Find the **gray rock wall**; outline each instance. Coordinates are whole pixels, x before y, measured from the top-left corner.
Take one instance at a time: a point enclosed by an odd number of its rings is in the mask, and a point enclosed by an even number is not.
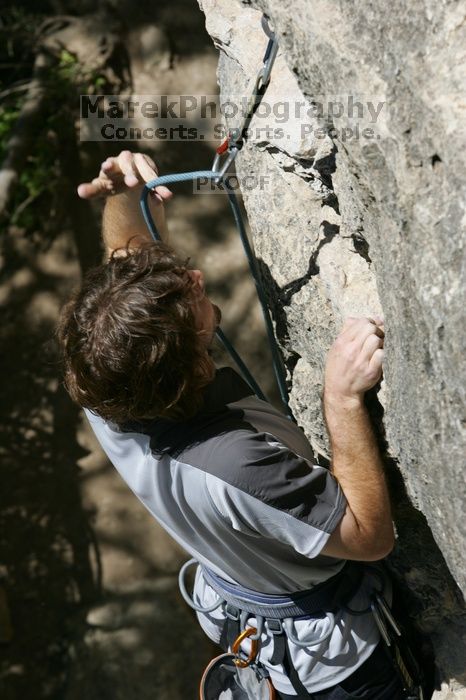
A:
[[[287,104],[293,113],[272,118],[254,117],[250,137],[236,161],[254,241],[291,382],[291,404],[298,422],[303,426],[319,458],[328,458],[328,441],[321,415],[322,372],[326,353],[345,316],[383,313],[386,327],[386,355],[383,385],[370,400],[374,419],[379,427],[392,489],[399,541],[390,563],[405,589],[415,623],[433,650],[436,667],[436,698],[464,698],[466,646],[464,603],[457,584],[464,590],[466,574],[463,562],[465,525],[464,508],[464,319],[462,314],[464,281],[465,157],[466,130],[464,120],[466,6],[464,2],[397,1],[389,3],[308,0],[200,0],[209,33],[220,50],[218,74],[222,100],[248,95],[267,42],[260,25],[261,10],[268,14],[280,40],[280,49],[266,96],[267,105]],[[238,125],[238,116],[226,120],[231,129]],[[267,131],[265,125],[282,129],[282,133]]]

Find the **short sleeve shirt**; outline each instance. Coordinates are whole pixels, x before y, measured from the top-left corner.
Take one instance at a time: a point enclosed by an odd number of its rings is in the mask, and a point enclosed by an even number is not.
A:
[[[346,499],[338,483],[328,469],[315,463],[312,449],[302,430],[268,403],[257,398],[235,370],[225,367],[217,370],[214,381],[204,390],[204,406],[194,418],[180,423],[162,419],[129,423],[119,428],[86,410],[87,417],[102,447],[125,481],[156,519],[189,554],[224,578],[263,593],[289,593],[307,589],[328,579],[343,568],[345,561],[322,555],[322,550],[345,511]],[[303,681],[310,693],[335,684],[364,662],[378,642],[373,625],[356,618],[345,623],[343,614],[341,624],[323,648],[303,656],[304,649],[295,648],[296,663],[303,669]],[[218,642],[223,622],[221,610],[209,615],[199,615],[199,621],[209,636]],[[279,691],[293,694],[293,689],[278,666],[271,669],[272,680]],[[322,632],[326,619],[296,623],[298,632],[304,635]],[[212,600],[213,591],[199,574],[196,580],[196,596],[207,603]]]

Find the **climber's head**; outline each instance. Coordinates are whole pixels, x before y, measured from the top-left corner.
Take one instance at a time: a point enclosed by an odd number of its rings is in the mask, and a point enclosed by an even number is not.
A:
[[[71,396],[78,404],[117,424],[153,417],[166,417],[176,420],[194,415],[202,405],[202,388],[214,379],[215,367],[209,353],[209,348],[221,316],[220,311],[205,295],[203,275],[199,270],[191,270],[163,243],[149,243],[125,255],[113,254],[108,263],[91,270],[84,278],[81,288],[63,308],[57,332],[64,362],[65,385]]]

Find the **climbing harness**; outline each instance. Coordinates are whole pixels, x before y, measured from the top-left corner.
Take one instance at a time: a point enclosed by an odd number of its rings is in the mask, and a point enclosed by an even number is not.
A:
[[[183,566],[180,572],[179,581],[180,590],[185,601],[198,612],[209,613],[221,606],[225,619],[220,645],[230,650],[236,658],[234,663],[241,669],[252,665],[256,677],[262,678],[263,684],[268,677],[268,672],[258,659],[260,652],[259,645],[262,634],[265,630],[273,637],[273,652],[270,662],[273,666],[282,664],[294,688],[299,695],[308,696],[307,692],[299,677],[292,660],[290,643],[302,648],[312,648],[326,641],[331,635],[335,626],[335,610],[354,595],[360,584],[363,573],[362,567],[356,563],[347,563],[341,572],[327,581],[309,590],[287,595],[273,595],[260,593],[226,581],[207,567],[201,565],[201,573],[205,581],[217,594],[217,600],[210,606],[204,609],[191,598],[187,592],[184,578],[188,568],[197,563],[194,558]],[[321,613],[327,620],[326,629],[320,636],[299,640],[293,632],[294,621]],[[243,658],[240,653],[241,642],[246,638],[251,639],[251,648],[247,658]],[[248,626],[249,617],[255,617],[255,627]],[[217,695],[205,696],[201,695],[201,700],[213,700]],[[254,695],[238,695],[238,698],[255,698]],[[238,672],[232,669],[233,675],[238,676]]]
[[[195,601],[186,590],[185,577],[188,568],[199,562],[191,558],[180,570],[179,585],[182,596],[190,607],[198,612],[207,614],[221,607],[225,620],[220,646],[232,651],[216,658],[208,665],[201,682],[200,700],[213,700],[220,696],[213,691],[219,683],[223,691],[234,688],[236,694],[221,696],[227,698],[250,699],[275,697],[265,694],[271,684],[267,670],[260,661],[260,642],[263,632],[267,631],[273,638],[273,653],[270,659],[272,665],[282,664],[299,698],[309,696],[293,664],[290,645],[308,649],[318,646],[329,639],[335,627],[335,612],[340,608],[355,616],[372,614],[378,628],[386,650],[401,682],[406,700],[423,700],[422,677],[419,667],[404,638],[398,622],[394,618],[386,599],[388,575],[383,565],[348,561],[338,574],[309,590],[287,595],[274,595],[259,593],[225,580],[204,565],[200,565],[201,575],[217,595],[215,602],[205,608]],[[323,633],[317,637],[298,639],[294,632],[294,621],[311,617],[324,617],[328,622]],[[363,577],[368,573],[375,577],[369,605],[361,610],[351,609],[347,604],[360,587]],[[248,638],[251,643],[248,655],[241,654],[241,643]],[[262,690],[247,694],[252,683]],[[248,626],[249,617],[255,618],[254,626]],[[246,677],[242,671],[251,668]]]
[[[335,613],[338,607],[355,616],[372,614],[385,646],[402,683],[407,700],[423,700],[420,670],[385,599],[386,572],[380,565],[347,562],[340,573],[310,590],[282,596],[262,594],[226,581],[205,566],[201,566],[201,573],[206,581],[217,594],[217,600],[207,608],[194,601],[186,589],[185,576],[189,567],[199,563],[193,558],[180,569],[179,580],[180,591],[187,604],[196,612],[207,614],[221,607],[225,618],[221,645],[229,651],[212,660],[204,671],[200,686],[200,700],[214,700],[218,698],[236,700],[274,700],[275,692],[267,670],[259,660],[261,635],[266,628],[274,641],[271,665],[282,664],[298,696],[305,697],[309,695],[292,662],[289,644],[304,648],[311,648],[321,644],[330,638],[335,627]],[[211,169],[165,175],[146,183],[141,196],[141,209],[148,228],[154,240],[162,239],[151,216],[148,200],[150,192],[158,186],[204,178],[226,192],[253,278],[263,314],[272,355],[274,370],[282,402],[288,418],[293,419],[289,408],[285,374],[256,260],[247,235],[236,195],[224,177],[247,138],[247,130],[267,88],[272,68],[278,49],[277,39],[264,14],[261,24],[269,39],[261,67],[256,76],[245,115],[238,128],[229,132],[228,136],[218,148]],[[373,590],[369,606],[362,610],[353,610],[346,605],[358,589],[367,569],[374,571],[380,585]],[[327,621],[326,629],[319,637],[299,640],[294,632],[294,621],[317,614],[323,615]],[[265,400],[264,394],[241,358],[219,327],[216,334],[237,365],[244,378],[259,398]],[[242,653],[241,644],[248,639],[250,649],[247,657]],[[255,627],[247,625],[249,617],[256,618]]]
[[[261,594],[239,586],[230,584],[207,568],[202,567],[202,574],[205,580],[225,602],[224,611],[226,620],[221,642],[225,646],[230,646],[239,631],[246,629],[247,621],[253,615],[256,621],[255,634],[251,639],[260,638],[265,627],[273,639],[273,653],[269,663],[273,665],[282,664],[290,681],[298,695],[307,693],[293,664],[290,645],[294,644],[301,648],[312,648],[326,641],[332,635],[335,625],[334,612],[341,602],[351,598],[360,583],[360,573],[357,566],[345,565],[346,576],[337,576],[311,590],[284,596]],[[322,613],[327,622],[323,633],[316,637],[299,640],[294,634],[294,620]],[[256,653],[255,664],[260,665]]]
[[[269,39],[260,70],[258,71],[242,122],[237,129],[230,130],[228,136],[217,149],[211,170],[204,170],[172,174],[159,177],[145,184],[141,197],[141,208],[147,227],[154,240],[160,240],[161,238],[151,215],[148,201],[150,192],[158,186],[193,180],[204,179],[208,180],[227,194],[232,212],[248,262],[262,310],[269,344],[271,349],[274,371],[283,407],[288,418],[293,419],[288,403],[288,395],[285,372],[278,347],[270,314],[256,259],[248,239],[239,204],[235,193],[224,177],[247,138],[247,129],[260,103],[269,83],[272,68],[278,49],[278,43],[265,15],[262,19],[262,26]],[[215,334],[237,365],[243,377],[258,397],[263,400],[267,400],[264,394],[238,353],[219,327]]]

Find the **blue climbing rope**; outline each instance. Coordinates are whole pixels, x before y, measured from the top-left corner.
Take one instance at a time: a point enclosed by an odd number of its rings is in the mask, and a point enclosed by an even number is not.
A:
[[[219,181],[215,184],[226,191],[252,275],[255,283],[257,293],[261,306],[272,356],[274,371],[281,399],[285,412],[289,418],[293,419],[288,403],[288,394],[285,375],[263,287],[260,280],[256,259],[249,242],[238,201],[235,194],[226,182]],[[143,189],[140,203],[145,222],[151,235],[155,241],[162,240],[150,211],[149,200],[149,193],[158,186],[204,178],[215,182],[220,179],[218,171],[210,170],[188,172],[165,175],[148,182]],[[267,400],[265,395],[242,359],[221,329],[218,327],[216,334],[218,338],[237,365],[243,377],[257,396],[263,400]]]

